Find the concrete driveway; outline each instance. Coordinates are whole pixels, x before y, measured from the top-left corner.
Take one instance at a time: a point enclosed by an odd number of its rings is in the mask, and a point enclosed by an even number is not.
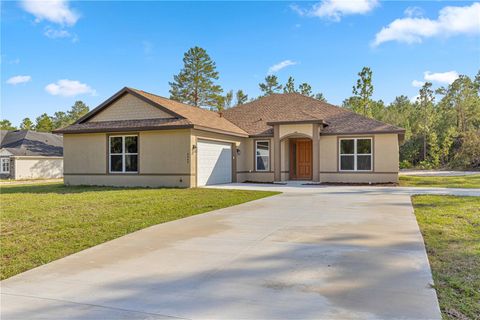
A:
[[[173,318],[206,319],[218,318],[295,319],[441,319],[440,313],[422,238],[412,211],[409,193],[397,188],[299,187],[276,187],[284,194],[148,228],[18,275],[2,282],[1,319],[119,319],[156,319]],[[270,188],[264,185],[249,188]]]

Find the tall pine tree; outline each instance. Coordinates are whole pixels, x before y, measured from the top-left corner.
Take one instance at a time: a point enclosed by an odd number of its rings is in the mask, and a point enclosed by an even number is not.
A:
[[[184,66],[178,74],[174,76],[174,81],[169,83],[171,87],[170,91],[170,98],[174,100],[192,105],[198,107],[217,107],[219,102],[219,97],[223,91],[220,85],[215,84],[215,80],[219,80],[219,75],[216,69],[216,65],[207,53],[205,49],[196,46],[188,50],[184,55],[183,61]]]

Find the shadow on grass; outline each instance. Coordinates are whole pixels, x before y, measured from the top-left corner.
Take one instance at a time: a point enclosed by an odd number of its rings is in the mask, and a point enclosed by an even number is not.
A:
[[[157,188],[135,187],[120,187],[98,186],[68,186],[61,183],[56,184],[30,185],[0,186],[0,194],[32,193],[37,194],[48,193],[65,194],[69,194],[89,192],[100,192],[111,191],[134,190],[173,189],[177,188]]]

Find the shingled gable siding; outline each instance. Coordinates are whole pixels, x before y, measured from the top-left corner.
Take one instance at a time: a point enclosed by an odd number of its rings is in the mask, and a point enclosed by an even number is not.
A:
[[[88,121],[95,122],[104,121],[127,120],[157,119],[160,118],[175,118],[172,115],[156,107],[151,105],[132,95],[127,93]]]

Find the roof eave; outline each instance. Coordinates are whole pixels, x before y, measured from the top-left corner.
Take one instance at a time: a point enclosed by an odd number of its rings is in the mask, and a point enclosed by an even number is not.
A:
[[[327,124],[321,119],[311,119],[307,120],[290,120],[274,121],[270,121],[266,122],[266,124],[271,126],[275,125],[290,124],[312,124],[316,123],[321,124]]]

